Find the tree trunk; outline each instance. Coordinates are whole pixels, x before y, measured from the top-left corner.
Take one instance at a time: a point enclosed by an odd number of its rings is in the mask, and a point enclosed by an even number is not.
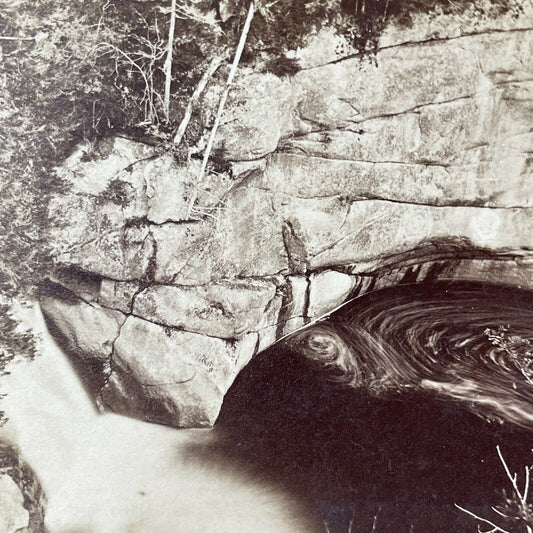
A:
[[[169,120],[170,106],[170,96],[172,76],[173,47],[175,28],[176,6],[176,0],[171,0],[170,24],[169,29],[167,50],[167,54],[164,68],[165,72],[165,76],[164,107],[164,114],[167,121]]]

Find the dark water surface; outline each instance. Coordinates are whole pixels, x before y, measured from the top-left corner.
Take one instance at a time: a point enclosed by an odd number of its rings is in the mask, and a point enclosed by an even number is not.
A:
[[[375,292],[354,301],[324,323],[317,324],[260,355],[241,373],[227,396],[216,427],[227,439],[195,450],[207,461],[236,463],[259,478],[275,482],[288,491],[303,497],[327,524],[331,533],[347,532],[352,521],[352,532],[476,532],[475,521],[455,507],[456,503],[483,516],[493,516],[490,507],[501,502],[501,489],[510,487],[495,449],[498,444],[512,472],[533,462],[533,360],[533,298],[530,292],[492,285],[465,283],[441,283],[428,286],[402,286]]]

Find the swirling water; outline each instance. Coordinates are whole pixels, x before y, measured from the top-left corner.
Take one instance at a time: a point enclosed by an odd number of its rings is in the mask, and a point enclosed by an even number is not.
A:
[[[47,524],[51,533],[134,533],[175,531],[179,533],[326,533],[371,533],[465,533],[478,531],[474,521],[455,507],[456,503],[483,515],[502,499],[497,490],[509,487],[495,451],[498,444],[512,471],[531,463],[533,405],[531,381],[531,343],[533,339],[533,300],[530,292],[504,287],[467,283],[442,283],[429,286],[407,285],[366,295],[346,306],[328,320],[309,327],[256,357],[238,378],[226,397],[219,420],[213,430],[176,430],[95,411],[63,353],[46,332],[38,308],[30,318],[43,337],[42,354],[33,362],[18,365],[2,382],[2,390],[8,393],[2,405],[11,419],[0,435],[18,444],[40,478],[49,498]]]
[[[302,330],[251,363],[236,382],[226,399],[219,422],[234,438],[233,450],[273,478],[312,501],[332,532],[354,532],[477,532],[476,522],[455,507],[456,503],[483,516],[491,515],[491,506],[501,503],[499,490],[511,488],[495,451],[498,444],[511,469],[522,472],[525,464],[532,464],[533,432],[533,295],[529,292],[496,285],[445,282],[429,285],[405,285],[368,294],[347,305],[329,319]]]
[[[503,286],[458,282],[426,285],[406,285],[370,294],[347,306],[327,322],[313,326],[294,335],[287,344],[323,370],[327,379],[370,391],[377,395],[393,390],[432,390],[442,397],[454,398],[468,403],[473,410],[490,417],[508,421],[533,430],[533,293]]]

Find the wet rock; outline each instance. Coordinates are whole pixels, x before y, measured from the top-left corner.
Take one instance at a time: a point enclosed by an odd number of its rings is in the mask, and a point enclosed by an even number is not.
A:
[[[325,30],[295,55],[305,69],[285,80],[241,66],[226,106],[207,173],[198,181],[199,160],[181,163],[149,146],[117,137],[103,142],[93,155],[77,151],[61,170],[73,189],[51,203],[56,263],[96,277],[89,283],[58,281],[86,302],[69,303],[43,302],[50,321],[69,346],[99,364],[98,397],[103,406],[138,417],[176,425],[206,425],[214,421],[224,394],[240,368],[254,354],[343,303],[348,298],[383,286],[448,277],[503,282],[525,287],[533,287],[533,202],[531,113],[533,104],[533,34],[529,7],[516,16],[444,15],[430,19],[421,14],[414,28],[388,28],[374,63],[348,54],[339,57],[338,38]],[[199,113],[207,135],[223,86],[213,81],[206,91]],[[220,5],[231,16],[233,2]]]
[[[24,498],[19,488],[10,476],[0,474],[0,531],[7,533],[14,533],[28,526],[29,518],[29,513],[24,507]]]
[[[0,440],[0,532],[5,533],[36,533],[45,531],[44,524],[44,517],[46,505],[46,497],[37,478],[29,466],[24,462],[16,448]]]
[[[432,240],[445,239],[450,236],[464,239],[470,246],[498,250],[509,250],[533,247],[533,209],[488,209],[468,207],[440,207],[402,204],[377,200],[346,204],[341,198],[302,200],[288,199],[281,208],[285,214],[298,222],[298,237],[305,247],[309,260],[309,268],[314,269],[339,265],[349,265],[412,249],[421,243]]]
[[[111,374],[100,394],[102,404],[120,413],[179,427],[204,426],[212,425],[216,419],[225,393],[242,367],[250,360],[257,342],[257,334],[249,334],[236,342],[168,328],[134,317],[128,317],[116,342],[111,365]]]
[[[308,322],[309,292],[309,280],[302,276],[288,276],[285,291],[285,299],[280,317],[280,325],[282,329],[282,334],[286,335],[295,330],[303,326]]]
[[[67,352],[75,354],[79,357],[83,358],[107,360],[111,354],[113,342],[117,337],[125,318],[123,314],[119,311],[88,304],[78,299],[66,300],[64,292],[56,295],[58,296],[42,295],[40,304],[48,326],[52,331],[59,332],[63,340],[62,346]]]
[[[481,279],[489,282],[510,285],[525,289],[533,289],[533,278],[530,271],[531,264],[529,260],[524,262],[518,257],[511,261],[500,261],[488,259],[478,259],[457,261],[447,266],[447,276],[453,277],[457,279],[476,281]]]
[[[356,285],[357,279],[353,276],[335,271],[326,271],[313,275],[310,278],[308,317],[313,318],[317,318],[333,310],[347,300]]]
[[[259,328],[264,317],[268,305],[276,293],[276,286],[269,281],[235,280],[194,287],[160,285],[149,287],[137,295],[133,309],[134,315],[165,325],[184,329],[189,332],[224,338],[239,338],[246,334]]]
[[[48,327],[60,345],[70,357],[72,364],[83,380],[84,384],[95,401],[99,392],[106,382],[110,371],[110,362],[115,342],[119,335],[121,327],[125,319],[124,314],[119,311],[100,307],[96,304],[88,304],[68,293],[55,290],[53,294],[42,294],[41,299],[41,308]]]

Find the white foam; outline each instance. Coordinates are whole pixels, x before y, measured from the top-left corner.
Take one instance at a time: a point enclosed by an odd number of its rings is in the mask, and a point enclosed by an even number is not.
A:
[[[48,498],[46,524],[51,533],[165,533],[171,532],[196,533],[309,533],[321,531],[320,525],[310,524],[301,503],[278,488],[252,478],[235,466],[201,458],[193,450],[221,438],[215,430],[179,430],[138,421],[112,414],[98,415],[66,357],[47,332],[40,310],[36,305],[25,317],[41,337],[38,357],[32,362],[23,361],[10,366],[10,375],[2,378],[0,389],[8,395],[1,403],[9,418],[7,425],[0,429],[0,437],[8,439],[20,447],[23,455],[39,477]]]

